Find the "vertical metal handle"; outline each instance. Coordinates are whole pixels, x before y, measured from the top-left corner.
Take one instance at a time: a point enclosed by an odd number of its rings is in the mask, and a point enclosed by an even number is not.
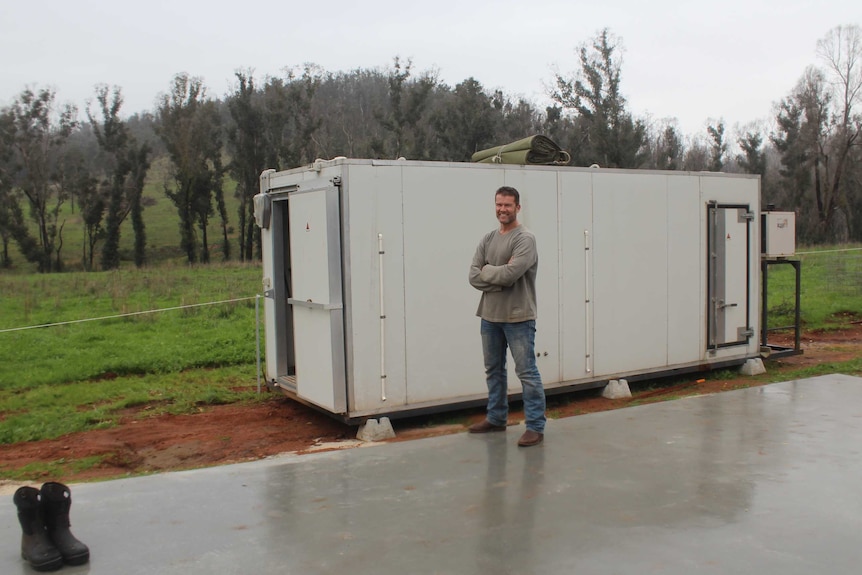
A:
[[[591,334],[592,330],[591,321],[591,284],[590,280],[591,274],[591,254],[590,235],[589,230],[584,230],[585,261],[584,268],[585,294],[585,365],[586,373],[592,373],[592,357]]]
[[[379,281],[379,302],[380,324],[380,362],[381,384],[381,400],[386,402],[386,374],[385,351],[385,321],[386,317],[385,313],[384,284],[384,258],[383,237],[383,233],[378,233]]]

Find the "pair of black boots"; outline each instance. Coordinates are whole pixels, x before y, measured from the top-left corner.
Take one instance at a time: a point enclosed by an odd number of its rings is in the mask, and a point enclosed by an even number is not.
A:
[[[14,502],[17,508],[19,521],[23,530],[21,549],[22,556],[36,571],[51,571],[61,568],[64,562],[70,565],[80,565],[89,561],[89,550],[87,546],[74,537],[70,531],[69,515],[71,504],[71,493],[69,487],[60,483],[48,482],[39,489],[32,487],[21,487],[14,494]]]

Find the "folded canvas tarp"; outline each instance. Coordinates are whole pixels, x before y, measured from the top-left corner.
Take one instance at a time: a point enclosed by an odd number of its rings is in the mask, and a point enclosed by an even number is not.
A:
[[[543,164],[564,165],[569,163],[571,159],[569,154],[547,137],[539,135],[535,135],[508,144],[480,151],[472,154],[472,162],[485,163],[518,164]]]

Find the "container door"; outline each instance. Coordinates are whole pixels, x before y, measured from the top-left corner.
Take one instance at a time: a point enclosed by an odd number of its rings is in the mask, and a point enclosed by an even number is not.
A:
[[[708,319],[707,348],[712,349],[747,344],[753,333],[750,323],[749,307],[750,281],[750,262],[753,214],[748,205],[722,205],[711,202],[708,207],[708,248],[709,252],[708,277]]]
[[[296,360],[296,395],[335,413],[346,412],[346,390],[341,247],[339,192],[337,186],[312,190],[292,192],[288,197],[291,273],[290,278],[291,288],[288,302],[293,308],[293,324]]]

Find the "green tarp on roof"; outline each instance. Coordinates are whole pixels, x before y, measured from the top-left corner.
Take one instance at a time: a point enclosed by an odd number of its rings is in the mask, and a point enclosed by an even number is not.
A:
[[[535,135],[508,144],[480,151],[473,154],[471,158],[472,162],[485,163],[518,164],[524,165],[529,164],[547,165],[545,164],[564,165],[569,163],[571,159],[569,154],[547,137],[539,135]]]

